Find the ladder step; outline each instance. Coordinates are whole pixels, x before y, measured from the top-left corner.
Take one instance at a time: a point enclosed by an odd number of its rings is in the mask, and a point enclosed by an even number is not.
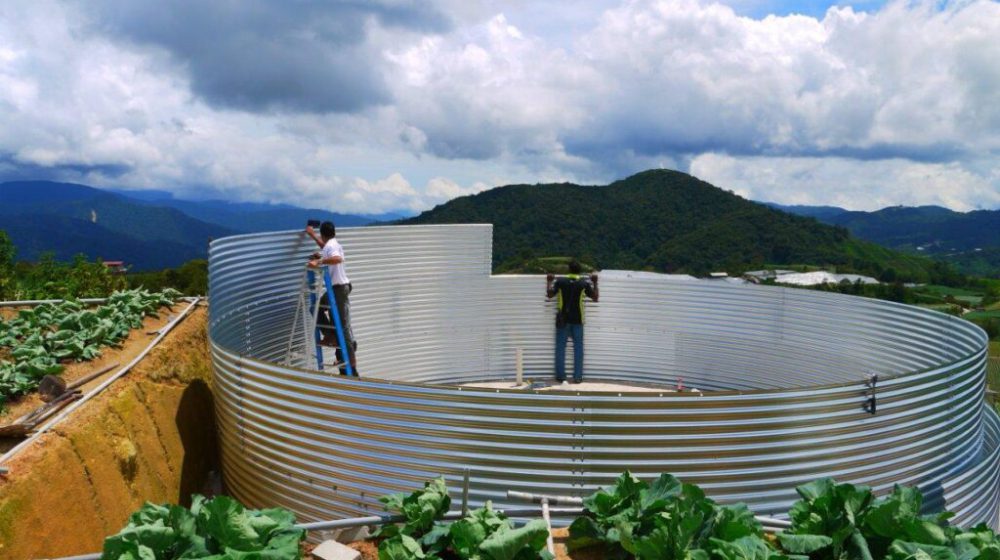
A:
[[[333,286],[327,269],[317,270],[307,269],[303,276],[302,289],[299,296],[299,303],[296,313],[295,329],[299,323],[298,316],[302,317],[301,323],[306,341],[304,348],[310,353],[315,355],[316,364],[322,372],[338,368],[343,376],[345,370],[353,370],[352,364],[344,358],[353,353],[352,344],[345,348],[340,344],[344,337],[337,327],[340,323],[339,309],[336,305],[337,294]],[[332,363],[324,363],[323,349],[334,350],[339,360]],[[294,336],[290,336],[288,348],[290,353]],[[335,324],[318,324],[320,320],[327,321]],[[322,339],[331,340],[331,344],[324,344]]]

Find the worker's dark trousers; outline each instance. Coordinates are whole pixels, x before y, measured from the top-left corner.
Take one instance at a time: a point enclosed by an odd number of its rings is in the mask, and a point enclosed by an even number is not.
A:
[[[573,337],[574,353],[574,366],[573,377],[575,382],[581,382],[583,374],[584,336],[582,324],[569,324],[556,328],[556,344],[555,357],[556,379],[559,383],[566,379],[565,364],[565,359],[567,340],[569,337]]]
[[[341,323],[344,330],[345,340],[352,353],[356,350],[356,343],[351,325],[349,294],[352,292],[352,287],[350,283],[333,285],[337,308]],[[329,315],[329,308],[328,299],[325,293],[320,303],[320,312],[317,318],[317,324],[332,331],[334,324],[331,313]]]

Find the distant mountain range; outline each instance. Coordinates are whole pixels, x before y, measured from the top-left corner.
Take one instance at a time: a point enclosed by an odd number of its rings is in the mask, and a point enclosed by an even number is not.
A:
[[[373,214],[343,214],[317,209],[306,209],[286,204],[276,204],[237,202],[218,200],[202,200],[198,201],[175,199],[171,193],[164,191],[136,191],[112,190],[111,192],[152,205],[174,208],[194,218],[242,232],[257,231],[275,231],[302,226],[310,219],[329,220],[343,227],[363,226],[376,222],[390,222],[408,217],[412,214],[393,213]]]
[[[950,261],[966,273],[1000,277],[1000,210],[979,210],[962,213],[938,206],[890,207],[871,212],[853,211],[827,206],[786,206],[768,203],[771,207],[802,216],[814,217],[821,222],[846,228],[855,236],[888,247]]]
[[[947,273],[946,268],[926,258],[890,250],[853,237],[844,227],[836,227],[750,201],[678,171],[650,170],[603,187],[583,186],[572,184],[512,185],[458,198],[401,223],[494,223],[494,269],[499,271],[523,269],[524,263],[542,257],[573,255],[601,268],[645,269],[702,274],[714,270],[732,270],[778,264],[809,264],[835,266],[877,276],[892,268],[895,276],[924,282]]]
[[[80,253],[92,259],[123,260],[138,271],[178,266],[186,261],[206,256],[209,239],[241,233],[302,228],[308,219],[332,220],[340,226],[355,226],[400,218],[399,213],[368,216],[341,214],[315,209],[303,209],[287,205],[179,200],[162,191],[109,191],[76,184],[42,181],[0,182],[0,228],[6,231],[17,248],[18,260],[36,260],[44,251],[52,251],[57,259],[66,260]]]
[[[360,226],[375,222],[418,223],[495,223],[494,262],[496,271],[518,270],[534,258],[573,254],[601,267],[693,272],[697,274],[771,264],[810,264],[836,266],[876,276],[889,269],[912,280],[929,279],[944,272],[924,255],[949,261],[968,273],[1000,276],[1000,211],[955,212],[941,207],[894,207],[872,212],[857,212],[829,206],[786,206],[751,202],[678,171],[650,170],[602,187],[561,184],[504,186],[448,202],[412,218],[397,214],[357,215],[271,204],[181,200],[164,191],[110,191],[76,184],[36,181],[0,183],[0,228],[7,231],[17,248],[19,260],[35,260],[47,250],[63,261],[81,253],[92,259],[123,260],[138,271],[174,267],[194,258],[206,258],[209,239],[241,233],[302,228],[307,219],[332,220],[340,226]]]

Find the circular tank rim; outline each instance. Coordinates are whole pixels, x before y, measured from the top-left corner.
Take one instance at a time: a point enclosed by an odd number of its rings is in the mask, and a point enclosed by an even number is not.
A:
[[[307,516],[349,515],[381,507],[374,497],[406,489],[432,476],[444,475],[451,490],[461,483],[460,468],[473,469],[470,499],[504,501],[497,492],[516,487],[544,493],[589,493],[627,468],[645,473],[675,472],[714,489],[710,496],[751,503],[762,511],[785,511],[795,498],[792,484],[830,475],[885,490],[902,479],[931,492],[929,504],[957,512],[956,523],[988,522],[995,527],[1000,493],[1000,418],[983,400],[986,334],[973,324],[945,314],[881,300],[774,286],[744,287],[750,306],[715,318],[730,331],[769,302],[782,306],[791,328],[806,324],[816,334],[802,341],[829,344],[820,369],[800,357],[802,376],[788,367],[768,385],[693,393],[659,392],[549,391],[472,387],[436,381],[445,375],[459,383],[467,362],[421,362],[424,372],[406,379],[350,378],[287,363],[279,353],[289,335],[280,321],[291,322],[285,307],[305,249],[300,230],[281,234],[265,233],[220,239],[213,247],[210,272],[218,281],[217,319],[210,332],[213,372],[222,393],[215,406],[220,420],[224,477],[233,483],[234,494],[261,506],[283,505]],[[475,282],[490,275],[491,226],[446,225],[415,228],[444,273],[452,266]],[[385,263],[413,249],[413,235],[392,225],[353,231],[355,270],[365,270],[371,287]],[[864,411],[866,369],[889,360],[849,361],[852,344],[871,355],[903,358],[898,367],[879,370],[878,415]],[[704,282],[677,290],[678,295],[718,297],[718,305],[730,304],[741,287]],[[492,286],[519,301],[536,293],[534,282],[522,279]],[[397,372],[392,361],[376,362],[385,375],[410,375],[403,359]],[[747,328],[752,341],[770,336],[780,339],[785,330]],[[862,335],[846,337],[826,323],[843,320]],[[707,342],[710,353],[720,345],[712,332],[680,343]],[[831,309],[809,324],[792,313]],[[756,367],[781,355],[762,345]],[[702,312],[698,306],[677,309],[681,322]],[[817,376],[828,367],[840,368],[840,377]],[[430,296],[449,297],[453,293],[435,287]],[[872,328],[884,330],[886,338],[864,335]],[[389,329],[379,342],[400,340]],[[452,345],[457,353],[478,347]],[[606,300],[616,305],[611,283]],[[415,345],[400,344],[402,356]],[[478,337],[456,339],[476,345]],[[455,308],[440,307],[444,317]],[[425,352],[443,351],[432,344]]]

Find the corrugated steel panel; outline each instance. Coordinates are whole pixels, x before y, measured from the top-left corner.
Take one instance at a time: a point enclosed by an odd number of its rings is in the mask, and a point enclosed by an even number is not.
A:
[[[882,493],[896,483],[920,485],[929,508],[955,507],[963,523],[996,522],[1000,429],[995,412],[984,407],[985,335],[978,327],[954,317],[893,303],[804,290],[616,274],[601,282],[601,303],[587,306],[586,378],[673,386],[678,377],[705,393],[553,393],[459,387],[463,382],[513,379],[515,351],[523,351],[526,377],[552,377],[553,307],[544,300],[544,280],[537,276],[491,276],[491,225],[347,228],[338,235],[346,250],[347,271],[355,287],[351,299],[361,381],[313,371],[298,340],[292,366],[283,366],[306,258],[316,246],[295,231],[222,238],[211,245],[211,336],[225,479],[232,494],[254,506],[283,505],[308,520],[381,511],[378,495],[409,489],[441,473],[458,489],[465,468],[471,469],[471,498],[474,505],[490,499],[503,505],[507,489],[580,496],[610,482],[625,468],[649,478],[665,471],[702,486],[717,500],[746,502],[760,515],[782,515],[795,499],[794,486],[825,476],[870,485]],[[879,373],[877,416],[863,411],[866,375]]]

